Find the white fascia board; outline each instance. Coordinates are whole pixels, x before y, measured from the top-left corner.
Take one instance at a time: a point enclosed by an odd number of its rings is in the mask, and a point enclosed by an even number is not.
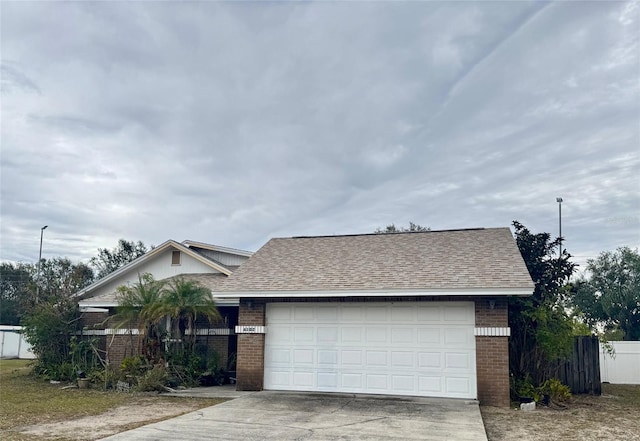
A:
[[[239,298],[304,298],[327,297],[392,297],[415,296],[490,296],[498,297],[501,296],[531,296],[534,290],[530,288],[491,288],[481,289],[473,288],[471,289],[444,289],[422,290],[390,290],[368,291],[359,290],[339,291],[270,291],[236,292],[231,293],[217,292],[213,293],[214,297],[223,299],[232,297]]]
[[[106,310],[94,311],[89,311],[89,309],[114,308],[118,306],[118,302],[108,301],[97,301],[93,302],[89,301],[83,301],[78,304],[82,312],[106,312]],[[239,306],[239,298],[236,296],[232,297],[228,297],[222,298],[214,297],[213,300],[217,306]]]
[[[119,303],[112,301],[82,301],[78,303],[78,305],[81,310],[84,308],[110,308],[117,307]]]
[[[214,295],[213,299],[217,307],[218,306],[238,306],[239,304],[239,299],[237,296],[232,298],[219,298],[215,296]]]
[[[80,306],[80,312],[85,313],[106,313],[110,311],[106,308],[103,308],[91,306]]]

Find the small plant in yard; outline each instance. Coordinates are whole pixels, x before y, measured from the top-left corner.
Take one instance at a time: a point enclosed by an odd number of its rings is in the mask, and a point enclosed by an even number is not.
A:
[[[570,400],[572,396],[569,387],[563,384],[557,379],[549,379],[544,382],[538,389],[544,396],[548,396],[551,402],[558,403],[563,403]]]
[[[168,378],[168,373],[165,367],[160,364],[156,364],[152,369],[147,371],[142,375],[137,378],[137,385],[136,390],[140,392],[161,391],[165,391]]]

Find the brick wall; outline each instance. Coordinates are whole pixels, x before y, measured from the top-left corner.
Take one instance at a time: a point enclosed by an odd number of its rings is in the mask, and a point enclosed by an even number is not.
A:
[[[198,337],[197,342],[197,346],[202,345],[206,346],[207,350],[207,356],[210,356],[211,351],[215,351],[218,357],[218,366],[226,370],[229,354],[229,335],[217,335],[215,336],[204,336]]]
[[[139,354],[139,341],[138,343],[139,336],[135,335],[107,335],[106,337],[109,362],[111,367],[119,368],[124,358],[130,356]]]
[[[476,341],[476,363],[478,399],[481,404],[502,407],[508,407],[510,403],[509,388],[509,354],[508,337],[491,337],[477,336]],[[478,298],[475,302],[476,327],[508,327],[508,304],[506,298]],[[495,302],[493,310],[490,305],[490,300]]]
[[[107,312],[86,312],[81,314],[81,323],[83,328],[92,329],[103,329],[107,327],[107,325],[105,322],[109,315]]]
[[[237,390],[263,390],[264,365],[264,350],[265,338],[264,334],[239,334],[237,344]],[[247,301],[243,299],[240,304],[239,309],[239,325],[251,325],[264,326],[265,322],[265,304],[252,302],[251,308],[247,303]]]

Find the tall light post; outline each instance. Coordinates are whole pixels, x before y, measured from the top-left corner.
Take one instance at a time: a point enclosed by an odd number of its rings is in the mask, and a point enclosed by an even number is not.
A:
[[[40,271],[42,254],[43,234],[44,230],[49,226],[47,225],[46,225],[41,228],[40,246],[39,249],[39,257],[37,267],[37,289],[36,298],[36,302],[37,304],[39,300],[40,284]]]
[[[561,207],[563,200],[561,197],[557,197],[556,200],[559,206],[559,240],[560,238],[559,247],[559,258],[563,257],[562,256],[562,224]]]

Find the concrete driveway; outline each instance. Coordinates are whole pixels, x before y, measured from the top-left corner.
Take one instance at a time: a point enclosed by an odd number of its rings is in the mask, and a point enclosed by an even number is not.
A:
[[[246,395],[221,404],[105,438],[110,441],[165,440],[236,440],[240,441],[263,440],[403,440],[462,440],[487,441],[478,403],[473,401],[417,398],[330,394],[294,393],[265,391]]]

